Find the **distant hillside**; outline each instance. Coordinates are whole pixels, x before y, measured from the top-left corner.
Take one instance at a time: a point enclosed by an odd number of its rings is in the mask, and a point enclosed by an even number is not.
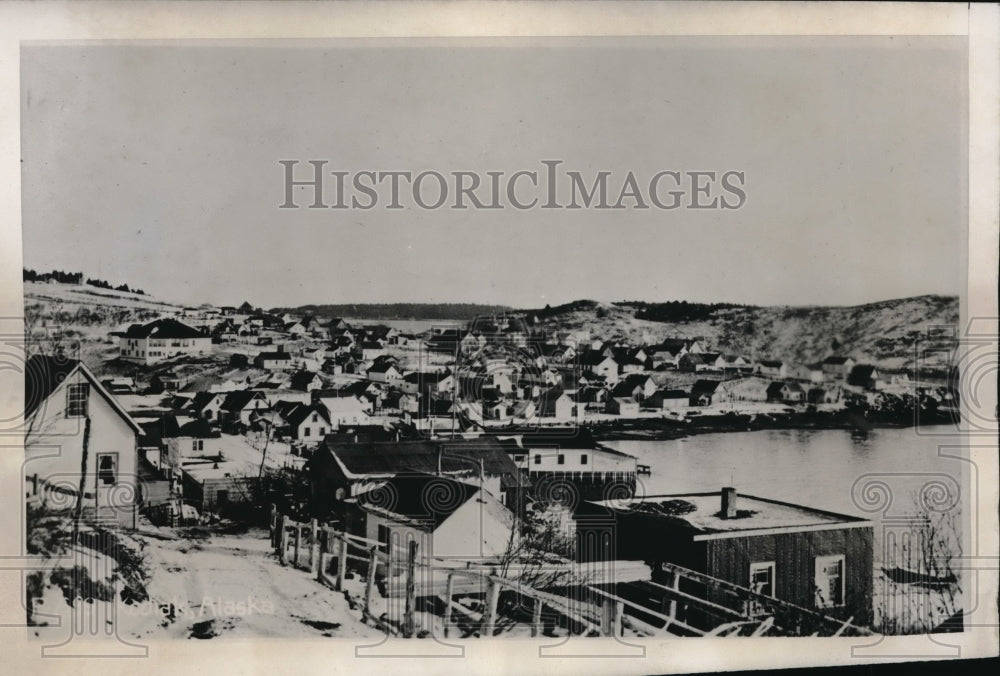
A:
[[[296,315],[308,314],[326,317],[347,317],[366,320],[404,320],[427,319],[468,321],[478,317],[511,311],[510,307],[505,306],[464,303],[390,303],[386,304],[324,304],[274,308],[270,311],[277,314],[286,312]]]
[[[100,288],[90,285],[24,281],[24,307],[27,330],[31,331],[45,327],[60,326],[73,329],[82,333],[106,334],[107,328],[154,319],[164,313],[172,313],[180,310],[181,306],[161,301],[144,294],[120,290]]]
[[[579,301],[555,308],[531,311],[545,327],[552,329],[591,329],[594,336],[602,338],[623,337],[636,342],[653,342],[668,337],[700,337],[717,350],[742,354],[749,357],[782,359],[796,363],[811,363],[834,353],[851,356],[858,360],[890,369],[912,368],[918,360],[916,352],[918,343],[931,328],[957,324],[959,320],[958,297],[927,295],[847,307],[777,306],[763,307],[722,304],[691,304],[680,302],[656,304],[638,302],[606,303]],[[936,345],[946,347],[953,343],[943,330],[938,332]],[[932,361],[944,359],[945,355],[935,354]]]

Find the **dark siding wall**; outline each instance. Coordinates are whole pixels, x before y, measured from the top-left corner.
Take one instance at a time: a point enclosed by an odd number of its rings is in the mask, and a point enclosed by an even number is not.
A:
[[[585,506],[574,515],[577,531],[578,559],[586,561],[606,559],[611,551],[616,559],[652,562],[666,561],[701,571],[705,571],[704,544],[692,542],[693,530],[681,522],[673,523],[660,517],[642,514],[616,514],[602,508]],[[610,549],[597,545],[606,541],[612,542]]]
[[[775,593],[778,598],[809,608],[815,608],[815,557],[842,554],[845,558],[845,603],[844,607],[823,609],[822,613],[841,619],[852,617],[855,624],[868,625],[872,622],[873,532],[871,528],[852,528],[846,529],[722,539],[709,541],[706,554],[707,574],[748,587],[750,562],[775,561]]]

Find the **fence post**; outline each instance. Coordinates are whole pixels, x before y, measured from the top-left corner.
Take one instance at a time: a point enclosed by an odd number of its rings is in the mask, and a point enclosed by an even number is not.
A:
[[[671,621],[676,620],[677,610],[677,597],[671,593],[668,605],[668,615]],[[674,590],[678,590],[680,581],[678,572],[675,570],[671,572],[671,581],[669,587]]]
[[[347,569],[348,542],[346,533],[340,535],[338,555],[338,573],[336,583],[336,591],[343,591],[343,584]]]
[[[621,626],[622,604],[617,600],[606,597],[603,600],[602,625],[601,629],[604,636],[609,637],[613,637],[620,636],[621,630]]]
[[[284,527],[284,514],[279,513],[276,518],[275,528],[272,532],[272,546],[276,551],[280,548]]]
[[[377,568],[377,546],[372,546],[369,551],[369,565],[366,585],[363,616],[363,620],[367,620],[370,616],[370,608]]]
[[[534,601],[533,614],[531,628],[531,637],[537,637],[542,628],[541,624],[542,618],[543,602],[541,598],[535,598]]]
[[[286,565],[287,548],[289,532],[284,522],[284,518],[282,516],[279,540],[280,540],[278,555],[279,557],[279,561],[282,565]]]
[[[319,573],[320,569],[320,558],[321,554],[319,534],[318,523],[317,519],[313,518],[310,523],[311,543],[310,552],[310,573],[320,579]]]
[[[454,593],[454,573],[449,573],[447,579],[445,604],[444,615],[444,637],[447,638],[449,633],[449,627],[451,620],[452,612],[452,600]]]
[[[483,622],[482,636],[487,638],[492,637],[495,627],[497,608],[501,587],[499,582],[495,579],[491,577],[489,581],[487,596],[487,607]]]
[[[298,568],[300,561],[300,554],[302,534],[301,526],[297,524],[295,527],[295,535],[294,546],[293,565]]]
[[[275,539],[274,537],[277,520],[277,508],[275,504],[271,502],[270,509],[269,532],[271,542],[273,548]]]
[[[415,566],[418,544],[415,540],[411,540],[409,544],[409,550],[407,563],[406,586],[405,585],[406,593],[404,615],[403,637],[407,638],[412,637],[414,630],[415,596]]]

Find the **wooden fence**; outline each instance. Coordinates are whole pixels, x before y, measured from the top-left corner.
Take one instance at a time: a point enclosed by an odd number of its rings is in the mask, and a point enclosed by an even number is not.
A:
[[[650,581],[648,568],[615,561],[616,569],[598,568],[592,570],[567,562],[546,568],[564,574],[572,583],[560,586],[559,592],[536,589],[522,579],[527,568],[517,565],[498,566],[497,562],[478,560],[460,561],[423,555],[417,540],[400,545],[380,542],[344,532],[313,520],[307,523],[294,521],[272,508],[272,544],[281,563],[309,571],[318,581],[346,595],[353,606],[360,606],[363,620],[390,634],[414,637],[418,599],[431,599],[443,606],[444,636],[460,628],[467,635],[493,636],[501,627],[501,594],[507,592],[506,623],[528,623],[531,637],[543,634],[545,627],[557,623],[571,633],[587,636],[623,636],[626,630],[641,636],[870,635],[866,629],[821,614],[673,564],[663,563],[660,568],[669,574],[667,585]],[[402,618],[378,615],[373,610],[376,589],[384,599],[403,599]],[[714,591],[717,603],[681,590],[682,579]],[[364,589],[359,598],[350,598],[344,582],[356,573],[364,574]]]

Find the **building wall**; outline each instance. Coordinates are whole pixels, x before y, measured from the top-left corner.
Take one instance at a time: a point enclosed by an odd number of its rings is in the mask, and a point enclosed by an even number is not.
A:
[[[200,510],[214,510],[226,504],[242,504],[247,502],[252,495],[253,483],[257,481],[255,477],[226,477],[206,479],[198,481],[185,472],[183,479],[184,502],[194,503]],[[220,491],[226,491],[226,500],[220,503]]]
[[[137,496],[137,434],[91,384],[88,399],[88,413],[91,422],[90,426],[84,495],[84,507],[107,507],[112,499],[119,505],[128,495]],[[82,417],[66,418],[68,384],[90,383],[80,371],[76,371],[57,387],[47,400],[40,405],[29,425],[25,440],[26,458],[25,473],[29,476],[38,474],[40,479],[76,492],[80,483],[85,424],[86,419]],[[97,482],[97,457],[105,453],[117,453],[116,484],[109,486]],[[124,523],[132,523],[132,511],[127,508],[117,514]]]
[[[216,456],[221,452],[221,438],[213,438],[199,439],[202,443],[202,450],[195,450],[193,442],[196,440],[188,436],[166,439],[167,449],[166,465],[174,467],[180,467],[186,459],[194,458]]]
[[[749,586],[749,574],[751,562],[775,561],[775,597],[815,610],[815,559],[820,556],[844,554],[844,605],[840,607],[817,609],[822,613],[845,620],[852,616],[854,624],[867,625],[872,622],[873,532],[871,527],[718,539],[706,541],[706,573],[742,586]]]
[[[432,533],[418,528],[416,524],[398,521],[386,515],[368,512],[365,519],[364,536],[372,540],[379,540],[380,526],[388,528],[394,541],[399,546],[394,551],[393,558],[401,563],[405,561],[407,542],[412,539],[419,543],[418,556],[428,555],[469,559],[503,555],[508,546],[513,518],[507,509],[488,496],[480,503],[478,493],[463,504]]]
[[[443,522],[433,534],[434,556],[467,558],[492,557],[502,556],[506,551],[510,540],[513,518],[510,512],[491,497],[479,493],[468,500]]]
[[[202,354],[211,350],[211,337],[206,337],[178,339],[162,338],[121,338],[119,346],[121,358],[130,361],[149,364],[182,354],[195,355]]]
[[[316,415],[317,420],[313,422],[313,414],[310,414],[305,421],[300,424],[296,431],[296,439],[309,443],[318,443],[323,440],[324,436],[329,430],[329,425],[321,416]]]
[[[636,458],[622,455],[604,452],[599,449],[575,449],[537,448],[528,450],[526,468],[530,473],[541,472],[630,472],[634,473],[636,469]],[[564,455],[564,463],[560,464],[557,459],[559,455]],[[580,459],[582,455],[587,455],[587,463],[583,464]]]

